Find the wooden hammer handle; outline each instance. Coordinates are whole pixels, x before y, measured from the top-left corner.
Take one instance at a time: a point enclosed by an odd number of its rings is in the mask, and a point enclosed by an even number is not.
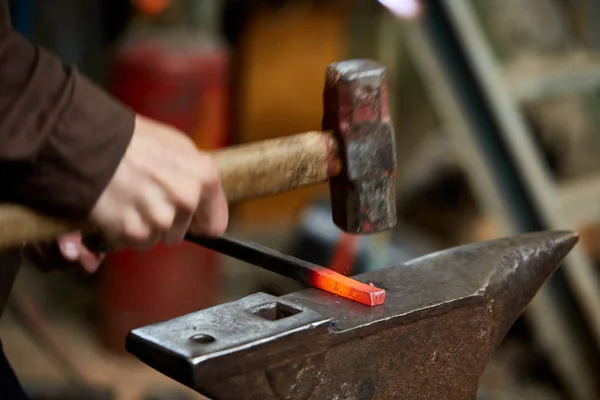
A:
[[[214,156],[227,198],[230,203],[276,194],[304,186],[325,182],[340,172],[341,166],[337,153],[337,143],[330,132],[309,132],[305,133],[226,148],[210,153]],[[78,230],[88,231],[95,229],[89,221],[75,222],[63,221],[45,216],[18,205],[6,204],[0,206],[0,249],[17,246],[27,241],[40,241],[54,238],[62,234]]]
[[[227,199],[231,203],[280,193],[304,186],[325,182],[331,177],[339,174],[341,166],[337,153],[337,142],[329,132],[309,132],[307,133],[225,148],[211,153],[215,159]]]

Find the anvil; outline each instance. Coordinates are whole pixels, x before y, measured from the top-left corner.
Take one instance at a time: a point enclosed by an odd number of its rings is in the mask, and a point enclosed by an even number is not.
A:
[[[370,307],[312,288],[278,297],[260,293],[173,319],[133,330],[127,338],[127,349],[145,363],[177,381],[215,400],[312,400],[433,399],[456,400],[475,399],[480,375],[511,326],[578,240],[577,234],[570,232],[536,232],[460,246],[424,256],[403,264],[354,276],[356,280],[385,289],[387,298],[383,305]]]

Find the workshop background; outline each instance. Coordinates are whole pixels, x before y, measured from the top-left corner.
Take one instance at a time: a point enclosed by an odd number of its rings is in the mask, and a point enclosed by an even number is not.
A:
[[[386,66],[398,152],[397,199],[399,222],[394,231],[361,238],[343,234],[331,223],[327,184],[232,206],[230,235],[270,246],[349,275],[388,266],[446,247],[540,229],[576,229],[582,234],[580,243],[511,330],[482,377],[479,400],[599,399],[600,285],[597,266],[600,259],[600,28],[600,3],[593,0],[328,0],[11,0],[12,23],[23,35],[49,48],[140,113],[174,125],[194,138],[199,147],[209,149],[319,129],[321,124],[324,70],[330,62],[351,58],[372,58]],[[154,371],[125,352],[123,339],[129,330],[261,291],[278,295],[299,289],[300,284],[190,244],[167,249],[159,247],[147,253],[121,252],[110,256],[99,273],[90,277],[74,271],[45,274],[28,265],[21,270],[0,330],[7,356],[33,399],[201,399],[199,395]]]

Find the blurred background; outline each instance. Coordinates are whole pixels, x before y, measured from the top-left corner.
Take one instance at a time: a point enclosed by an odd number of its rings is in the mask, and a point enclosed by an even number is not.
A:
[[[351,275],[385,267],[446,247],[540,229],[576,229],[582,234],[580,243],[511,330],[481,379],[480,400],[529,399],[600,399],[600,284],[597,267],[600,260],[600,47],[600,3],[594,0],[326,0],[11,0],[13,26],[30,39],[50,49],[139,113],[174,125],[192,137],[201,148],[209,149],[320,129],[324,75],[328,63],[350,58],[372,58],[386,66],[398,153],[398,227],[392,232],[359,238],[341,234],[331,222],[327,184],[233,206],[230,233]],[[174,248],[157,248],[147,253],[121,252],[110,256],[98,275],[88,276],[72,271],[44,274],[27,265],[20,272],[8,311],[0,322],[0,332],[8,358],[34,399],[199,399],[203,398],[140,363],[122,349],[128,330],[262,291],[278,295],[301,288],[292,281],[187,243]]]

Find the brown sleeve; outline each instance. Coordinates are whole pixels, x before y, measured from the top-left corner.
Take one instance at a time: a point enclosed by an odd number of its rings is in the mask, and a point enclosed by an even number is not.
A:
[[[125,107],[45,50],[31,44],[11,29],[6,0],[0,0],[0,201],[16,202],[59,217],[82,218],[88,214],[113,175],[130,141],[134,127],[134,113]]]

